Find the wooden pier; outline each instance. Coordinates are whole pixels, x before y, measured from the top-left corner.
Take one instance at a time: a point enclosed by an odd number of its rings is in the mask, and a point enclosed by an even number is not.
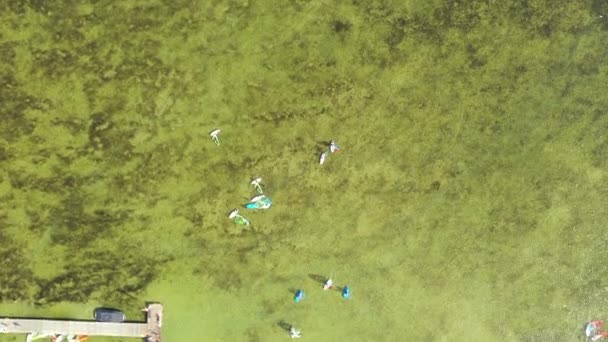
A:
[[[161,333],[163,309],[161,304],[154,303],[146,306],[147,318],[146,322],[138,323],[126,322],[118,323],[76,320],[31,319],[15,318],[6,318],[0,319],[0,333],[21,334],[33,334],[40,333],[44,334],[102,336],[127,337],[138,337],[144,339],[145,342],[161,342]]]

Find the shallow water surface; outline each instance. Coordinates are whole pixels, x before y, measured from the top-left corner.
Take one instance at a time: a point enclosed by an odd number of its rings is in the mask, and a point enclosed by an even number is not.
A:
[[[582,341],[581,326],[591,318],[606,318],[606,236],[608,92],[606,5],[600,2],[530,0],[523,4],[481,1],[291,1],[278,4],[270,1],[64,1],[7,1],[0,5],[0,234],[0,311],[2,315],[77,318],[89,319],[96,305],[122,308],[130,319],[139,319],[145,301],[161,301],[165,306],[164,341],[278,341],[289,338],[285,326],[295,324],[309,341]],[[273,205],[268,211],[252,212],[241,207],[256,193],[249,181],[260,175]],[[322,291],[322,281],[327,277],[352,289],[352,299],[344,300],[338,291]],[[332,138],[343,148],[319,166],[318,158]],[[248,227],[234,225],[226,215],[236,207],[253,223]],[[292,301],[295,289],[303,289],[307,296],[299,303]],[[219,147],[207,134],[220,127]],[[90,342],[131,341],[90,337]],[[0,341],[21,341],[23,337],[4,336]]]

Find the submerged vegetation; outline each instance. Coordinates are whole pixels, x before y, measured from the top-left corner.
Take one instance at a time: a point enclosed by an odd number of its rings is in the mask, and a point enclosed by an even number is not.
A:
[[[167,311],[164,334],[167,341],[271,341],[287,337],[276,321],[296,322],[306,337],[318,341],[571,341],[582,338],[580,328],[587,319],[606,318],[606,223],[608,195],[608,2],[597,0],[478,0],[228,1],[92,1],[88,0],[26,1],[6,0],[0,4],[0,311],[4,315],[89,315],[92,303],[124,308],[134,318],[145,300],[161,300]],[[243,231],[226,217],[229,211],[244,204],[253,192],[248,180],[255,175],[263,176],[275,205],[266,212],[247,215],[253,225]],[[346,305],[334,296],[314,292],[319,274],[352,286],[354,299]],[[345,150],[320,167],[316,159],[327,140],[336,139]],[[310,298],[294,308],[288,289],[305,287]],[[207,132],[222,128],[221,146],[214,145]]]

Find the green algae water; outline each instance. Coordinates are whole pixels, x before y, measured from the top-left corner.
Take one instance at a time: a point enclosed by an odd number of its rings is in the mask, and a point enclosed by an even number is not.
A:
[[[296,324],[307,341],[583,341],[582,324],[591,319],[608,319],[606,204],[608,200],[608,3],[598,0],[459,1],[455,0],[283,1],[86,1],[5,1],[0,6],[0,316],[90,318],[95,306],[121,307],[132,320],[144,319],[140,310],[147,300],[164,303],[163,341],[281,341],[289,338],[285,324]],[[274,206],[266,211],[251,212],[241,207],[256,193],[249,181],[261,175]],[[330,275],[338,287],[349,285],[353,298],[344,301],[339,291],[322,291],[322,282]],[[318,158],[332,138],[343,148],[319,165]],[[253,224],[238,226],[227,215],[237,207]],[[130,342],[138,339],[89,337],[90,342]],[[307,298],[296,304],[293,289],[304,289]],[[25,341],[25,336],[0,335],[0,341]],[[221,128],[219,147],[207,134]]]

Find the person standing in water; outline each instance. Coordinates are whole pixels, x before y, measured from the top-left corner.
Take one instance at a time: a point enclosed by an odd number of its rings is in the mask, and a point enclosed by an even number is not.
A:
[[[209,133],[209,135],[214,143],[219,146],[220,144],[219,137],[221,130],[219,129],[215,129]]]
[[[329,148],[331,153],[339,152],[340,151],[340,147],[336,144],[334,140],[330,140],[330,143]]]
[[[293,339],[294,338],[300,338],[302,336],[301,332],[292,325],[289,330],[290,337]]]
[[[333,289],[333,281],[330,277],[329,279],[327,279],[323,286],[323,290],[329,290]]]
[[[590,322],[585,326],[585,334],[587,338],[591,341],[597,341],[608,337],[608,331],[602,331],[603,325],[603,321],[599,320],[595,320]]]
[[[251,184],[254,188],[259,194],[263,194],[262,183],[262,179],[259,177],[255,177],[251,182]]]
[[[340,151],[341,150],[334,140],[330,140],[329,146],[329,150],[326,150],[321,153],[319,160],[320,165],[324,164],[326,158],[328,154],[328,153],[332,153],[332,154]]]

